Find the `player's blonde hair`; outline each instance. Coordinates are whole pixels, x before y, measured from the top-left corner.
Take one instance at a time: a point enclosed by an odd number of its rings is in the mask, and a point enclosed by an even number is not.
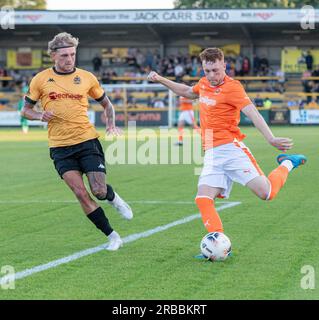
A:
[[[57,34],[52,40],[48,42],[48,53],[49,55],[57,50],[61,48],[73,47],[77,48],[77,47],[79,43],[79,39],[74,37],[71,34],[64,32]]]
[[[218,48],[206,48],[205,50],[201,52],[199,56],[200,56],[201,61],[209,61],[214,63],[216,60],[223,61],[224,59],[224,54],[222,50]]]

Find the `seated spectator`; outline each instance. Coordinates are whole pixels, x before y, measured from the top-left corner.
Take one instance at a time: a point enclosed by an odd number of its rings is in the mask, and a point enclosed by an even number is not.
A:
[[[276,89],[278,90],[275,90],[281,93],[285,92],[285,83],[286,81],[285,76],[285,72],[280,69],[282,68],[278,68],[275,74],[275,76],[279,78],[277,82]]]
[[[317,99],[313,97],[311,101],[309,101],[311,102],[307,104],[307,109],[319,109],[319,106],[316,100]]]
[[[287,101],[287,106],[288,108],[292,108],[296,107],[298,103],[293,99],[291,99]]]
[[[255,100],[254,98],[254,103],[256,107],[263,107],[264,105],[264,101],[260,96],[260,94],[257,94]]]
[[[300,99],[298,103],[299,111],[304,110],[305,107],[307,103],[308,102],[302,99]]]
[[[263,104],[264,109],[270,109],[272,105],[272,101],[267,97],[266,97]]]
[[[112,102],[116,105],[122,104],[123,103],[123,99],[121,90],[119,89],[115,89],[114,96],[112,99]]]
[[[152,103],[152,107],[155,108],[165,108],[165,104],[163,99],[158,96],[158,92],[155,92],[154,99],[153,97]]]

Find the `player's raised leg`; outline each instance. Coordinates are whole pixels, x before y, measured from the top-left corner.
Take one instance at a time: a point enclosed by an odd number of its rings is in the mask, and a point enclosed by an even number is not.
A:
[[[116,209],[121,216],[129,221],[133,218],[133,214],[132,210],[128,204],[114,191],[111,185],[105,183],[106,179],[106,176],[104,172],[89,172],[85,175],[87,175],[89,183],[92,193],[96,198],[100,200],[104,200]]]
[[[199,185],[197,194],[195,200],[201,214],[202,220],[205,227],[208,232],[224,232],[222,222],[217,211],[216,210],[214,200],[222,191],[224,189],[208,186],[210,185]]]
[[[123,244],[123,243],[118,233],[114,231],[110,224],[108,219],[105,215],[103,210],[90,196],[85,187],[81,173],[79,171],[71,170],[63,173],[63,178],[66,183],[73,192],[82,206],[83,210],[92,223],[107,236],[109,240],[109,244],[107,249],[113,251],[119,249]]]
[[[277,157],[277,161],[280,165],[268,175],[268,178],[264,176],[257,177],[249,182],[247,183],[247,187],[251,189],[257,196],[264,200],[273,200],[282,188],[286,182],[288,175],[293,169],[298,167],[306,163],[307,159],[304,155],[298,154],[290,155],[286,154],[282,154]]]

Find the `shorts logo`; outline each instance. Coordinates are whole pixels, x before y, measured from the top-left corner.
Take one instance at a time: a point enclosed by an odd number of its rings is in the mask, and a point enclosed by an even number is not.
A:
[[[208,106],[214,106],[216,105],[216,101],[215,99],[211,99],[207,97],[203,96],[202,95],[199,99],[200,103],[203,103],[207,105]]]
[[[105,166],[102,164],[101,163],[98,167],[98,168],[103,169],[105,169]]]
[[[51,100],[64,99],[81,100],[83,97],[83,95],[77,94],[66,93],[62,93],[50,92],[49,95],[48,95]]]
[[[77,76],[73,79],[73,83],[76,84],[80,84],[81,82],[81,78],[78,76]]]

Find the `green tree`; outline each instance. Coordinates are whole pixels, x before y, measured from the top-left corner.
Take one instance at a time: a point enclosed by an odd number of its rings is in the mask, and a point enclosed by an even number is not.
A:
[[[15,9],[46,9],[47,3],[46,5],[46,0],[0,0],[0,7],[7,6],[11,6]]]
[[[221,8],[240,9],[247,8],[251,9],[256,8],[300,8],[306,5],[311,5],[314,7],[318,7],[318,0],[304,1],[306,0],[257,0],[253,1],[249,0],[175,0],[174,3],[175,8],[183,9],[192,8]]]

